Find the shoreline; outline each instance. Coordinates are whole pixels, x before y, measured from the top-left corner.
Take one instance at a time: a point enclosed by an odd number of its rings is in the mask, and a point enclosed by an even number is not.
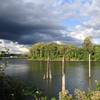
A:
[[[65,62],[88,62],[88,60],[65,60]],[[28,59],[26,60],[35,61],[49,61],[47,60],[35,59]],[[63,60],[48,60],[53,62],[56,61],[60,61],[61,62]],[[91,60],[91,62],[100,62],[100,61],[95,60]]]
[[[34,59],[24,58],[5,58],[5,57],[3,58],[0,58],[0,60],[4,59],[4,58],[6,59],[19,59],[19,60],[23,59],[31,61],[49,61],[46,59]],[[88,62],[88,60],[66,60],[65,58],[65,62]],[[52,60],[48,60],[52,62],[56,61],[60,61],[61,63],[62,59],[57,60],[59,59],[50,59]],[[91,60],[91,62],[100,62],[100,60]]]

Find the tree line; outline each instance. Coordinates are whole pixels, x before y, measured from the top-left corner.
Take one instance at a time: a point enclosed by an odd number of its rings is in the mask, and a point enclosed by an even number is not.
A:
[[[66,61],[88,61],[88,55],[90,52],[91,56],[91,60],[99,61],[100,59],[100,45],[94,45],[91,40],[90,37],[89,37],[85,38],[85,39],[81,47],[78,47],[74,45],[66,44],[61,44],[61,45],[54,43],[41,43],[33,44],[31,48],[30,49],[30,53],[29,55],[30,59],[37,60],[45,60],[49,57],[52,60],[61,60],[64,55]]]

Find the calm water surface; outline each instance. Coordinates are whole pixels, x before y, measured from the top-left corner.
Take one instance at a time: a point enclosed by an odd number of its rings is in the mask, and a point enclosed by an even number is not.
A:
[[[61,68],[62,70],[61,62],[50,62],[49,67],[50,65],[51,73],[52,78],[50,79],[44,79],[46,75],[47,71],[47,62],[32,61],[24,60],[20,60],[12,59],[14,60],[9,60],[6,68],[5,73],[10,76],[23,81],[28,85],[30,86],[35,85],[33,86],[40,88],[38,89],[42,89],[43,93],[49,97],[47,98],[53,97],[51,96],[56,96],[58,98],[59,93],[61,90],[61,77],[62,79]],[[95,84],[95,80],[100,80],[100,62],[92,62],[92,77],[90,80],[88,77],[88,62],[66,62],[65,65],[66,87],[66,89],[68,89],[71,95],[72,94],[73,94],[75,88],[76,88],[87,91],[88,88],[94,89],[96,88]]]

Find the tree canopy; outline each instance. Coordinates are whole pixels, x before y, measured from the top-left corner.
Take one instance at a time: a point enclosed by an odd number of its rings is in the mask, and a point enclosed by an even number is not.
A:
[[[80,60],[84,61],[88,61],[88,54],[91,53],[92,53],[91,60],[100,60],[100,56],[99,58],[100,52],[100,46],[98,45],[93,45],[90,38],[86,38],[84,41],[84,42],[82,47],[78,47],[74,45],[64,44],[58,45],[60,44],[52,43],[43,43],[33,44],[30,50],[30,56],[29,54],[30,59],[37,60],[47,60],[48,56],[49,56],[51,60],[61,60],[64,55],[65,59],[65,60],[70,61],[76,61]]]
[[[94,51],[94,47],[92,42],[92,38],[90,37],[86,37],[84,40],[83,47],[90,53],[92,53]]]

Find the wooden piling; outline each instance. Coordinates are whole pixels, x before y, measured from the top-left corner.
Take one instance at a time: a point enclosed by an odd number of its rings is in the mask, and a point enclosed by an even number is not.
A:
[[[91,54],[89,54],[89,78],[91,78]]]

